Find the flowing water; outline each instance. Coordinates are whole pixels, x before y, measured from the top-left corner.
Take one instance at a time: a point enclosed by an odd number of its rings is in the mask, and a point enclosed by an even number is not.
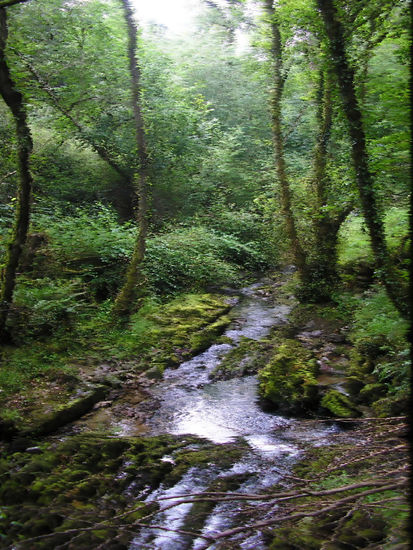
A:
[[[328,443],[329,436],[338,430],[335,426],[316,428],[304,426],[302,422],[262,411],[257,402],[257,381],[255,376],[212,382],[209,377],[212,370],[222,361],[223,357],[245,337],[257,340],[264,338],[272,328],[286,323],[291,306],[273,303],[260,288],[262,284],[258,283],[241,291],[241,298],[232,311],[233,321],[225,333],[233,343],[215,344],[203,353],[184,363],[178,369],[165,371],[163,380],[152,390],[161,405],[148,423],[151,435],[165,434],[190,434],[205,438],[217,444],[234,441],[241,437],[247,444],[247,449],[242,458],[229,469],[221,470],[213,463],[209,469],[191,468],[175,486],[166,489],[161,486],[147,497],[147,501],[202,491],[214,480],[227,478],[236,474],[245,474],[244,480],[237,490],[241,492],[258,492],[275,484],[302,452],[303,442],[319,445]],[[160,550],[196,550],[202,543],[201,539],[190,539],[178,533],[164,530],[144,529],[132,542],[130,550],[149,548]],[[177,530],[181,529],[192,506],[190,502],[169,508],[174,499],[168,498],[161,506],[161,510],[153,520],[154,525]],[[217,504],[203,526],[203,534],[208,534],[228,528],[232,525],[239,506],[237,502]],[[262,536],[258,533],[238,541],[238,548],[260,550],[266,548]],[[164,460],[174,460],[170,456]]]

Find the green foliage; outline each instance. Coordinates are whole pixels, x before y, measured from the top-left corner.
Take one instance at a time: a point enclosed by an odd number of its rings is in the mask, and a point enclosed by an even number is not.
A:
[[[36,122],[33,126],[32,131],[35,147],[31,160],[35,182],[34,189],[35,194],[42,197],[72,204],[89,203],[95,202],[103,196],[110,196],[111,187],[116,185],[116,180],[112,171],[99,157],[96,153],[85,147],[77,140],[67,138],[63,140],[57,132],[45,127],[43,123]]]
[[[351,357],[349,388],[356,398],[373,406],[377,415],[382,416],[399,414],[404,412],[407,406],[411,373],[410,355],[407,340],[408,322],[400,316],[382,288],[376,287],[366,294],[356,309],[354,315],[354,320],[350,336],[354,346]]]
[[[122,281],[123,273],[132,251],[136,232],[135,226],[131,223],[120,223],[114,210],[100,203],[87,207],[80,207],[74,208],[69,205],[64,209],[60,206],[43,207],[35,218],[35,229],[43,231],[48,235],[50,243],[44,252],[50,263],[42,268],[54,276],[63,270],[67,277],[81,277],[83,281],[87,283],[89,294],[99,299],[105,299],[116,291]]]
[[[346,222],[342,225],[339,236],[338,255],[338,263],[343,266],[364,262],[371,263],[373,258],[370,241],[364,221],[361,215],[357,213],[354,213],[347,218]],[[388,209],[385,214],[384,219],[386,238],[389,247],[390,253],[396,254],[400,253],[400,247],[408,234],[408,211],[406,207],[397,206]]]
[[[344,394],[338,391],[334,390],[329,390],[323,397],[320,402],[321,406],[328,410],[333,416],[338,417],[342,417],[346,418],[350,417],[359,416],[360,412],[356,409],[348,397]]]
[[[148,238],[144,269],[152,290],[161,295],[169,295],[190,288],[203,288],[207,286],[234,285],[239,283],[242,270],[264,270],[269,264],[264,248],[258,241],[243,242],[240,238],[259,238],[259,226],[255,216],[246,214],[236,223],[235,214],[229,213],[217,224],[224,229],[226,219],[233,222],[227,226],[228,234],[201,226],[189,227],[181,226]],[[50,242],[45,252],[55,264],[48,268],[57,273],[63,267],[68,277],[78,276],[88,283],[88,289],[94,296],[106,298],[116,290],[121,283],[124,270],[132,252],[136,229],[132,223],[121,224],[113,210],[100,203],[88,208],[79,207],[63,214],[61,207],[37,214],[35,229],[46,232]],[[242,220],[248,222],[242,227]]]
[[[157,292],[168,295],[187,288],[200,288],[212,285],[219,286],[224,284],[237,285],[240,280],[240,273],[239,268],[248,269],[259,269],[265,267],[265,258],[250,245],[241,243],[236,237],[220,233],[201,227],[182,228],[148,239],[145,267],[150,284]]]
[[[70,325],[77,313],[85,308],[84,298],[86,293],[80,280],[51,279],[46,277],[42,279],[20,279],[14,294],[14,305],[9,328],[17,335],[20,341],[30,337],[38,337],[48,335],[58,331],[62,324]]]
[[[120,224],[116,213],[109,207],[100,203],[96,203],[90,207],[80,207],[74,208],[69,205],[65,208],[60,206],[54,207],[52,212],[37,214],[35,221],[35,228],[46,231],[50,237],[52,253],[56,259],[64,264],[69,264],[78,261],[86,262],[98,259],[103,263],[109,263],[115,260],[124,262],[129,257],[133,246],[135,229],[132,223]]]
[[[408,325],[407,321],[402,318],[393,305],[382,288],[378,287],[374,287],[371,291],[367,292],[364,298],[357,308],[354,314],[354,321],[351,333],[351,339],[358,348],[364,345],[377,346],[379,351],[383,353],[391,349],[396,349],[404,346]]]

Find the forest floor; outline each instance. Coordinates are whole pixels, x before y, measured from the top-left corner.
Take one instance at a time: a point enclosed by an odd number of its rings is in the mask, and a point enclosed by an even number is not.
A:
[[[164,311],[157,324],[159,346],[150,355],[132,360],[109,359],[104,362],[83,361],[76,373],[64,373],[60,378],[37,380],[21,394],[9,398],[5,403],[19,410],[19,422],[4,423],[0,474],[4,481],[0,496],[0,548],[101,548],[113,550],[127,548],[132,529],[146,524],[156,509],[156,503],[137,505],[149,489],[161,484],[171,485],[194,465],[200,468],[214,461],[222,467],[234,463],[244,450],[241,442],[218,445],[192,436],[146,436],[145,424],[156,405],[151,394],[165,367],[175,366],[218,341],[223,330],[229,323],[228,313],[235,299],[224,294],[205,294]],[[401,550],[409,547],[406,523],[407,514],[408,454],[406,417],[376,418],[369,408],[355,405],[345,411],[336,403],[330,411],[325,407],[312,412],[306,421],[310,429],[319,423],[335,421],[341,428],[332,446],[308,447],[306,454],[278,484],[260,495],[245,494],[245,500],[258,499],[260,506],[243,508],[234,527],[205,541],[205,548],[214,543],[217,549],[236,549],[245,534],[255,530],[261,532],[269,549],[290,550],[322,549],[326,550],[359,548]],[[259,292],[281,303],[295,304],[286,325],[259,344],[246,341],[224,361],[214,375],[216,380],[252,374],[268,361],[279,343],[295,339],[312,354],[318,365],[318,382],[322,392],[339,391],[345,382],[349,359],[350,345],[346,337],[347,327],[331,307],[297,305],[292,294],[294,285],[284,276],[275,276],[265,282]],[[212,486],[207,495],[195,497],[205,508],[200,515],[205,518],[211,505],[231,496],[232,485]],[[109,431],[126,419],[135,427],[135,431],[121,434]],[[174,454],[173,464],[162,458]],[[74,421],[72,429],[65,426]]]

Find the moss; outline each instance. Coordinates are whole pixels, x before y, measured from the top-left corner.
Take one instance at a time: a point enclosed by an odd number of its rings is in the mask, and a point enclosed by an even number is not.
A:
[[[7,514],[0,518],[0,531],[8,534],[2,542],[8,547],[27,537],[84,526],[85,521],[93,525],[133,509],[139,505],[139,498],[132,498],[127,491],[133,491],[132,495],[139,495],[142,490],[157,488],[161,482],[168,483],[168,477],[174,468],[173,464],[161,460],[164,455],[181,451],[181,458],[176,473],[170,476],[169,483],[183,474],[196,462],[205,465],[222,453],[228,464],[234,464],[227,449],[222,449],[214,455],[213,445],[191,437],[164,436],[143,438],[109,438],[99,434],[76,435],[63,442],[56,442],[42,445],[38,455],[29,455],[25,453],[14,453],[4,457],[0,464],[0,471],[4,474],[0,491],[0,506],[7,506]],[[76,540],[76,548],[83,549],[97,547],[97,535],[90,532]],[[52,549],[68,540],[66,534],[44,539],[39,548]],[[128,514],[122,521],[132,521],[147,514],[148,508],[143,502],[130,519]],[[199,447],[199,454],[190,458],[191,452],[185,448],[196,443]],[[52,509],[58,514],[49,526],[46,520]]]
[[[284,340],[268,363],[258,374],[260,396],[285,413],[298,414],[314,411],[319,404],[318,385],[315,377],[318,372],[318,366],[311,354],[301,344],[294,340]]]
[[[329,390],[323,397],[321,401],[321,406],[334,416],[339,417],[348,418],[356,416],[360,416],[360,412],[353,404],[347,396],[335,390]]]
[[[368,384],[362,388],[361,387],[360,393],[360,397],[362,401],[370,404],[375,401],[382,397],[386,394],[386,388],[383,384],[376,382],[378,383],[372,383]]]
[[[271,345],[268,340],[262,341],[257,341],[246,337],[242,337],[238,345],[228,352],[218,366],[213,371],[209,377],[213,380],[224,380],[236,377],[248,375],[256,373],[260,367],[264,366],[269,357],[271,349]]]
[[[407,414],[408,413],[411,402],[408,392],[407,392],[396,395],[389,396],[376,400],[378,401],[373,402],[371,406],[375,414],[379,417],[395,416]]]
[[[189,345],[190,345],[192,354],[196,354],[205,350],[210,346],[225,329],[229,325],[231,321],[228,316],[224,316],[219,319],[213,323],[206,326],[206,327],[192,335],[189,340]]]
[[[177,482],[189,468],[194,467],[200,468],[216,464],[217,469],[223,470],[229,468],[238,460],[239,460],[248,447],[245,441],[241,440],[234,444],[230,443],[218,445],[213,444],[208,442],[204,442],[201,447],[197,446],[177,451],[174,457],[175,466],[165,478],[165,483],[172,484]]]

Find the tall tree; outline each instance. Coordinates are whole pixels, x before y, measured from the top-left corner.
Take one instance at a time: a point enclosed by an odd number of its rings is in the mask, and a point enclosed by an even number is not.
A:
[[[32,140],[27,118],[23,96],[16,86],[11,76],[6,56],[6,48],[8,35],[7,14],[5,8],[0,7],[0,93],[12,114],[16,125],[17,145],[17,157],[19,180],[14,223],[7,249],[5,263],[1,275],[0,302],[0,341],[4,341],[7,337],[6,324],[16,282],[16,276],[20,258],[27,235],[30,217],[30,206],[32,183],[29,160],[32,149]]]
[[[137,27],[135,23],[132,8],[128,0],[121,0],[123,8],[128,35],[128,55],[135,126],[135,131],[137,150],[137,165],[135,169],[136,192],[138,200],[138,211],[137,215],[138,231],[131,260],[126,273],[125,283],[118,294],[113,307],[113,314],[125,317],[136,307],[136,299],[138,298],[145,280],[142,271],[142,265],[145,254],[148,225],[148,191],[147,184],[149,161],[146,145],[144,124],[142,111],[141,71],[137,59]]]
[[[354,71],[349,62],[346,50],[344,27],[338,16],[333,0],[317,0],[317,5],[323,19],[326,33],[328,38],[332,64],[337,77],[344,111],[348,124],[352,153],[352,159],[356,175],[356,180],[363,213],[369,234],[374,255],[378,276],[383,283],[389,296],[397,308],[404,316],[408,315],[407,304],[400,292],[400,286],[391,265],[386,243],[383,223],[380,213],[374,188],[373,174],[370,169],[362,112],[356,94],[354,75]]]
[[[312,213],[312,222],[314,229],[314,249],[311,260],[308,260],[305,270],[302,297],[317,301],[330,300],[332,291],[338,282],[337,265],[337,249],[338,233],[341,225],[353,208],[353,200],[341,200],[341,205],[333,204],[331,198],[332,184],[328,170],[328,160],[329,146],[333,121],[333,81],[331,71],[322,64],[319,69],[319,75],[316,92],[316,106],[317,136],[314,150],[313,173],[314,209]]]
[[[303,275],[306,263],[306,255],[300,243],[294,218],[291,201],[291,192],[290,185],[287,174],[284,152],[284,141],[282,131],[282,122],[281,105],[286,74],[283,70],[283,48],[279,26],[273,0],[264,0],[265,9],[267,13],[271,31],[271,44],[270,51],[272,64],[273,86],[271,101],[271,110],[273,137],[273,141],[275,153],[276,170],[281,193],[281,203],[287,235],[290,241],[294,262],[300,274]]]

